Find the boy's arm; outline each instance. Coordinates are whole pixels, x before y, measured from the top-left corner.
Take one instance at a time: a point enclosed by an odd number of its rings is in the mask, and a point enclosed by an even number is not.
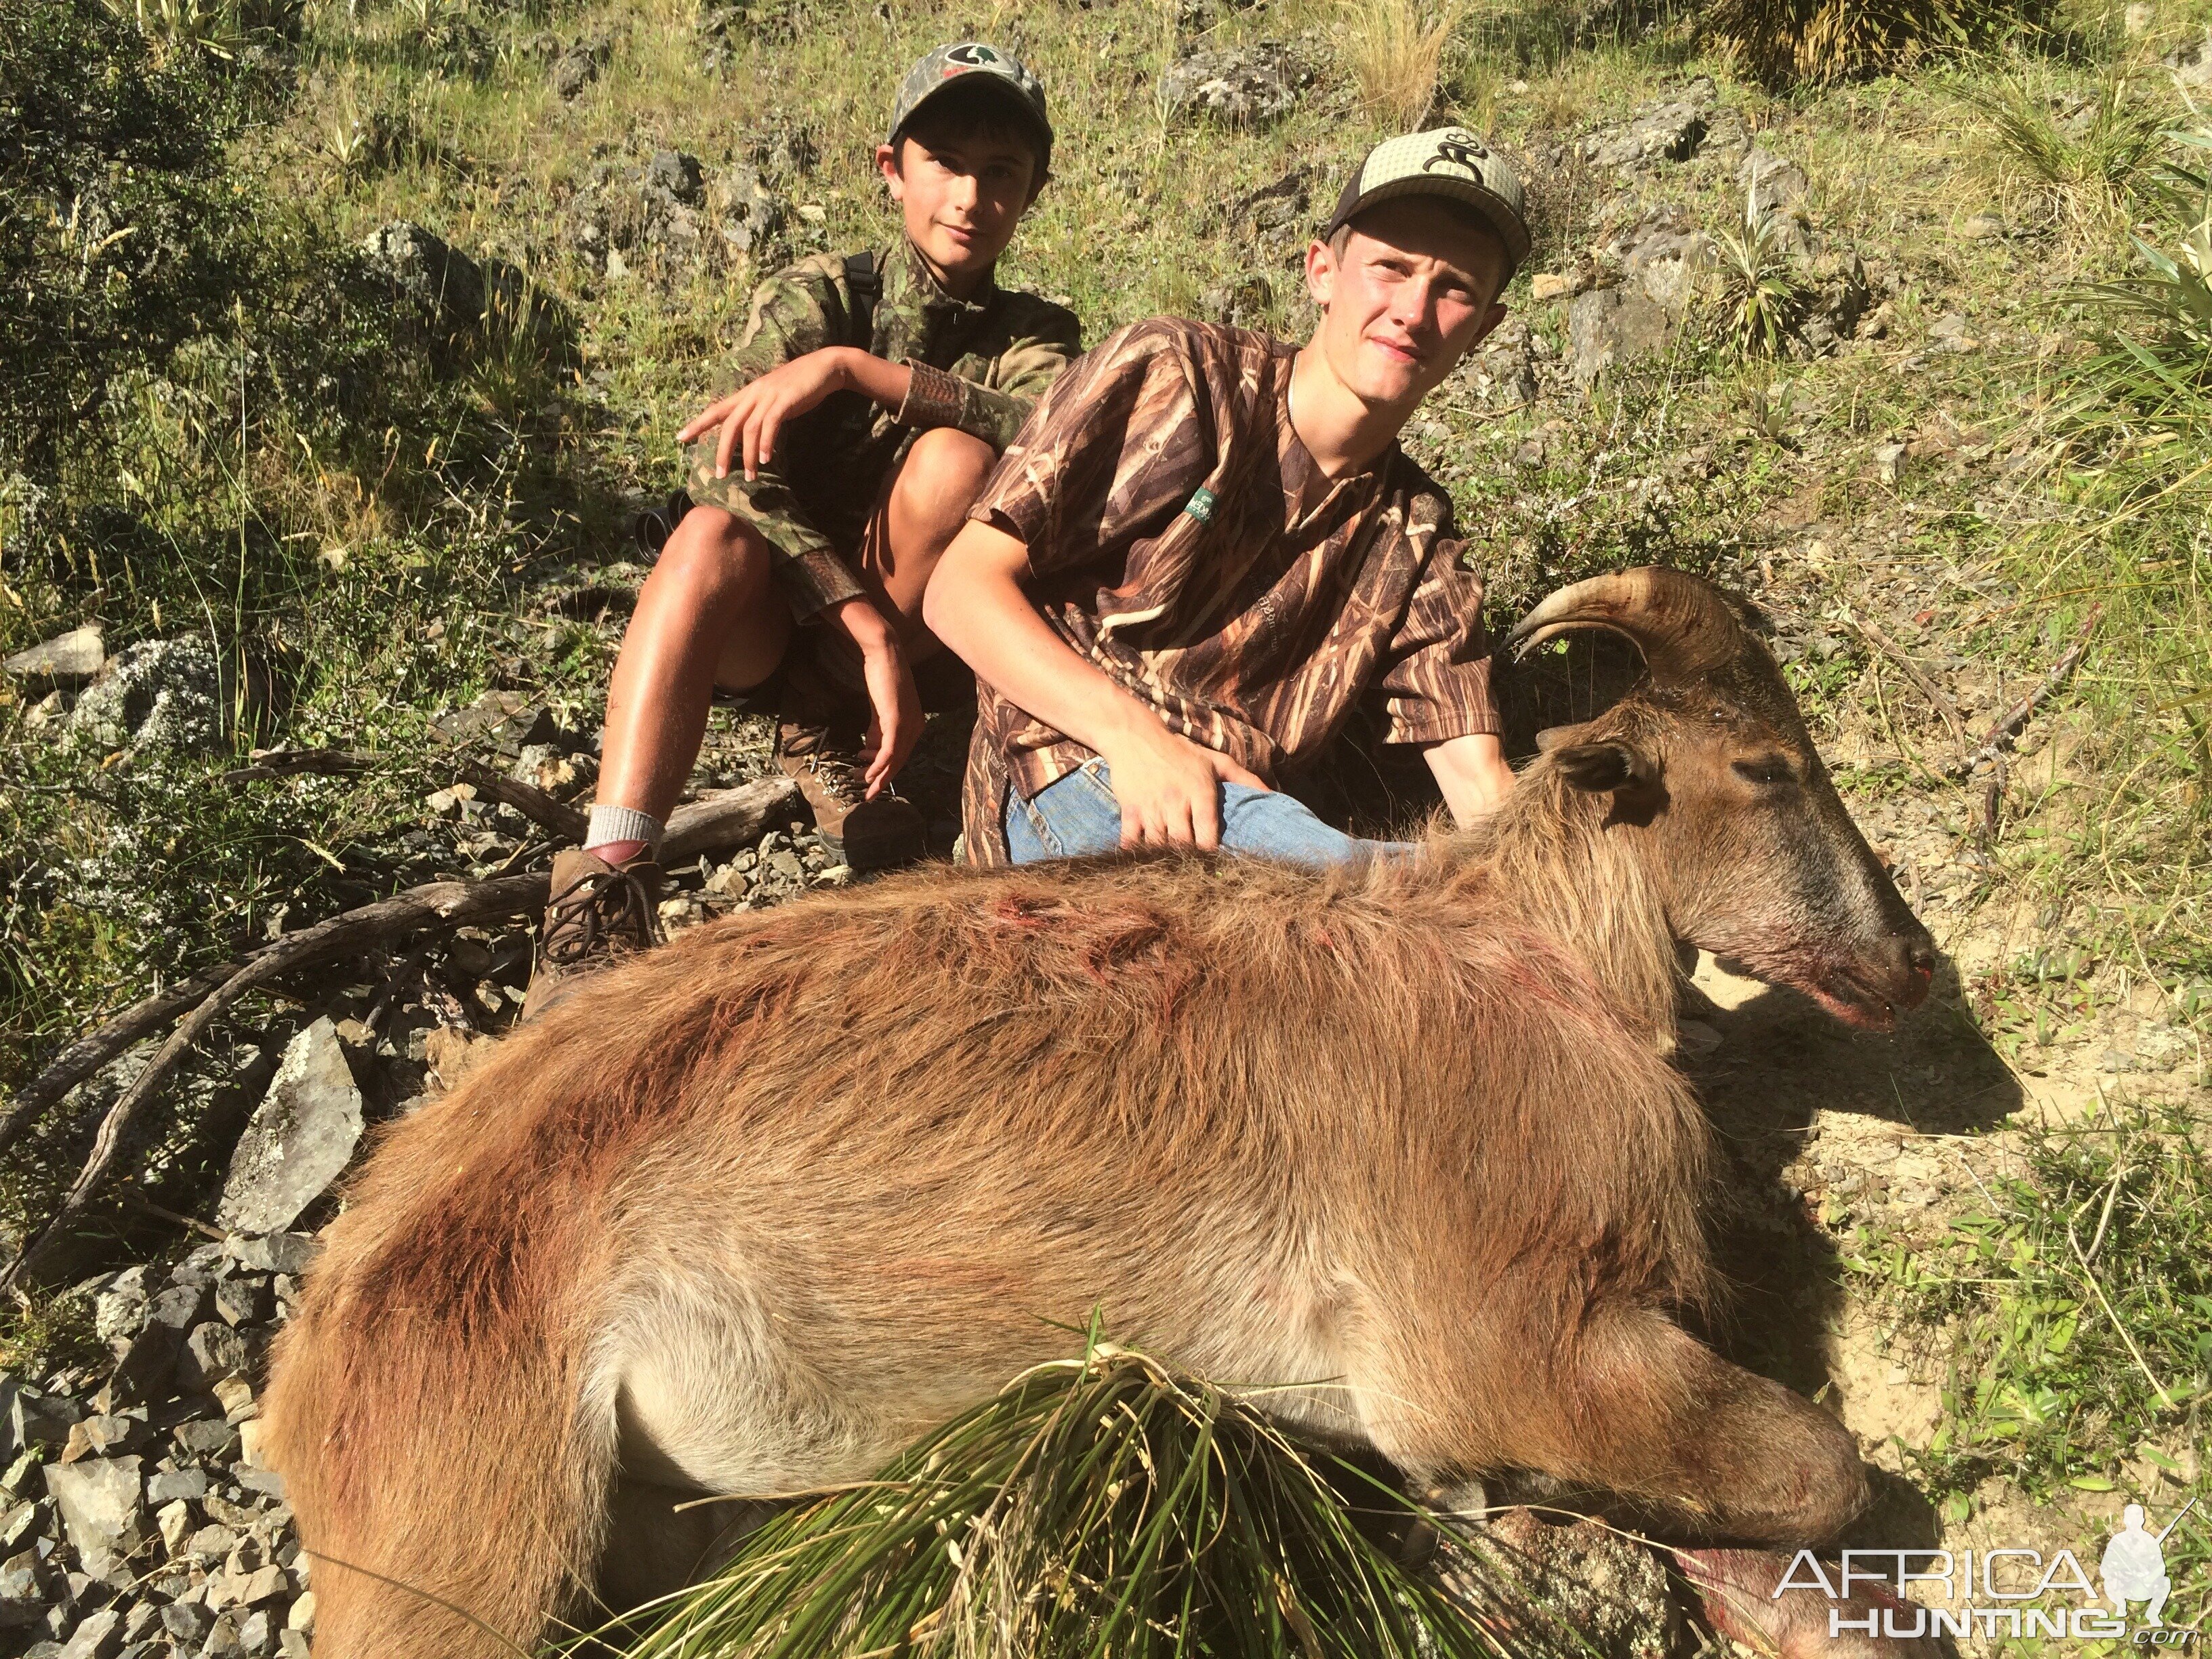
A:
[[[918,427],[951,426],[984,441],[1001,453],[1015,440],[1039,397],[1081,351],[1079,322],[1064,308],[1033,300],[1018,324],[1012,341],[991,366],[994,384],[989,386],[919,363],[899,366],[911,379],[900,403],[893,406],[902,423]]]
[[[1030,570],[1029,550],[1023,541],[984,520],[970,520],[944,553],[924,596],[924,620],[934,634],[1005,699],[1099,753],[1112,772],[1114,791],[1121,808],[1123,845],[1179,843],[1215,848],[1219,842],[1219,785],[1225,781],[1264,789],[1265,782],[1227,757],[1170,732],[1156,714],[1077,653],[1048,627],[1023,588]]]
[[[1477,732],[1448,739],[1427,747],[1423,753],[1455,823],[1463,827],[1500,805],[1514,787],[1515,776],[1506,761],[1500,738],[1493,732]]]

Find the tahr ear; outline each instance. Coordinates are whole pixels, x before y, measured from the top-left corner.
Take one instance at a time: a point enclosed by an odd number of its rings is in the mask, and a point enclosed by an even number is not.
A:
[[[1539,754],[1547,754],[1566,744],[1583,728],[1579,726],[1560,726],[1540,729],[1535,735],[1535,744]]]
[[[1588,793],[1607,793],[1656,783],[1660,772],[1656,764],[1631,744],[1618,741],[1602,741],[1557,747],[1550,752],[1558,770],[1571,786]]]

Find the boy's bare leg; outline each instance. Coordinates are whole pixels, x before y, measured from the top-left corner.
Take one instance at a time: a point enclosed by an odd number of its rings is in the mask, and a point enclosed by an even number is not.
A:
[[[642,588],[618,657],[609,694],[596,804],[634,809],[665,823],[682,793],[700,750],[714,690],[745,690],[764,681],[781,661],[794,629],[787,607],[771,586],[769,550],[755,528],[719,507],[694,506],[674,532]]]
[[[858,575],[888,617],[895,619],[908,662],[921,660],[942,647],[921,619],[922,598],[930,576],[997,462],[997,453],[984,441],[954,428],[935,428],[920,434],[889,484],[863,538]]]

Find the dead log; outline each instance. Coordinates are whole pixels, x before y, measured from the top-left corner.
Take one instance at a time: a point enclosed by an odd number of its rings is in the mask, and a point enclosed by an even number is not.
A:
[[[659,860],[664,868],[674,868],[701,854],[750,842],[777,824],[806,815],[798,784],[786,777],[763,778],[728,790],[710,793],[678,809],[672,814]]]

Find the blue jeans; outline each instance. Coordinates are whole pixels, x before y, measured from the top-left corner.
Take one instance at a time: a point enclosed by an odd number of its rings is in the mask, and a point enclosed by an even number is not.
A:
[[[1011,860],[1017,865],[1115,851],[1121,845],[1121,816],[1105,762],[1095,757],[1027,800],[1011,792],[1005,822]],[[1221,788],[1222,849],[1320,869],[1372,856],[1411,851],[1409,843],[1356,839],[1324,823],[1304,805],[1288,794],[1224,782]]]

